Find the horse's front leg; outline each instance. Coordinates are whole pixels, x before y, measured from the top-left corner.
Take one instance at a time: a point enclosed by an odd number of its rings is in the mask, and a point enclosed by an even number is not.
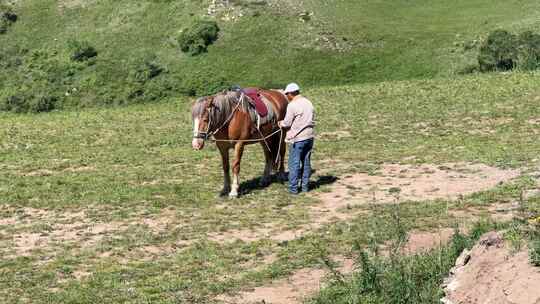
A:
[[[239,142],[240,143],[236,143],[235,148],[235,157],[233,165],[233,175],[232,188],[230,193],[229,194],[230,197],[237,197],[239,193],[239,183],[240,185],[239,179],[240,169],[241,159],[243,154],[244,148],[244,144]]]
[[[229,148],[228,144],[222,144],[218,143],[217,145],[221,155],[222,159],[222,164],[224,176],[224,183],[223,188],[220,194],[220,196],[225,196],[229,194],[231,190],[230,166],[229,155]]]

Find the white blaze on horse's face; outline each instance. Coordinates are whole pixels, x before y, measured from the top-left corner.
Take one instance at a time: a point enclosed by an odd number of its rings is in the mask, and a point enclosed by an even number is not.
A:
[[[195,118],[194,121],[193,137],[192,144],[193,149],[197,150],[201,150],[204,146],[204,140],[200,138],[195,138],[198,136],[199,132],[199,128],[200,122],[199,118]]]

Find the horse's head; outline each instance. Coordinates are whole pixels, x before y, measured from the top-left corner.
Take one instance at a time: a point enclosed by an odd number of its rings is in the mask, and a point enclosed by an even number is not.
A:
[[[196,150],[200,150],[204,148],[205,141],[211,136],[212,118],[212,112],[215,107],[213,103],[213,97],[202,97],[195,102],[192,107],[193,133],[192,147]]]

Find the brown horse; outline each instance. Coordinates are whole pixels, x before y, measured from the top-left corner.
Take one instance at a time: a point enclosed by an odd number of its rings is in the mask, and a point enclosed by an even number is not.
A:
[[[241,91],[225,91],[216,95],[199,98],[192,106],[192,116],[194,128],[192,145],[194,149],[199,150],[203,149],[205,142],[213,136],[221,155],[224,174],[224,186],[221,195],[228,195],[232,197],[237,197],[239,193],[239,177],[241,161],[245,145],[260,143],[263,149],[265,157],[265,167],[261,184],[266,185],[270,182],[272,169],[277,170],[280,178],[284,178],[284,162],[285,148],[284,139],[276,122],[284,119],[288,102],[285,96],[280,91],[258,89],[263,101],[268,109],[268,114],[263,118],[259,117],[245,94]],[[232,168],[233,173],[232,188],[231,186],[229,154],[229,149],[234,149],[235,156]]]

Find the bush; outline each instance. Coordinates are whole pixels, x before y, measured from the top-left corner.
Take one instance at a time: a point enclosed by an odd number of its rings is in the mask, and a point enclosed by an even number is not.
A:
[[[70,52],[70,60],[78,62],[84,62],[96,57],[98,53],[95,48],[85,41],[70,40],[68,43],[68,47]]]
[[[9,6],[1,5],[0,6],[0,34],[5,34],[10,26],[17,21],[18,17]]]
[[[518,40],[516,36],[504,30],[496,30],[489,34],[489,35],[480,48],[480,53],[478,57],[479,67],[482,72],[490,71],[505,71],[513,69],[516,65],[518,60]]]
[[[534,70],[540,67],[540,35],[532,32],[533,31],[526,31],[519,35],[518,40],[519,44],[518,53],[518,67],[523,70]]]
[[[26,92],[20,88],[16,90],[9,93],[4,97],[0,101],[0,110],[13,112],[18,113],[33,113],[48,112],[54,110],[57,106],[58,97],[52,96],[44,92],[40,92],[36,94],[32,92]]]
[[[178,38],[178,42],[182,52],[190,54],[192,56],[198,55],[207,51],[208,46],[215,42],[217,40],[220,29],[215,21],[203,20],[199,20],[193,24],[190,28],[184,29]]]

